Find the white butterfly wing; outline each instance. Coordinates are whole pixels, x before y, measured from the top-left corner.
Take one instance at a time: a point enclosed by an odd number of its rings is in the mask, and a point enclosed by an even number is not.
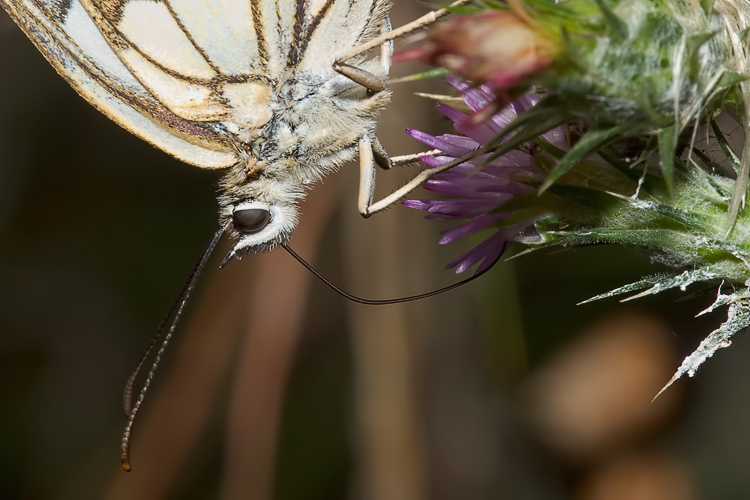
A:
[[[237,158],[227,138],[214,130],[207,124],[185,120],[177,116],[155,98],[132,74],[112,50],[78,0],[68,2],[49,0],[0,0],[0,3],[59,73],[90,103],[121,126],[157,147],[185,162],[205,168],[223,168],[236,163]]]
[[[297,70],[299,73],[316,74],[327,74],[330,78],[335,74],[332,69],[333,64],[340,55],[378,35],[383,28],[386,21],[389,2],[381,0],[345,0],[331,1],[317,0],[310,3],[309,11],[304,32],[305,37],[299,41],[300,57]]]
[[[60,74],[88,101],[127,130],[183,161],[203,168],[224,168],[238,162],[237,149],[224,124],[238,123],[247,130],[259,129],[272,118],[270,96],[281,84],[304,76],[320,83],[336,76],[331,65],[338,55],[372,37],[385,23],[387,0],[0,0],[3,6]]]

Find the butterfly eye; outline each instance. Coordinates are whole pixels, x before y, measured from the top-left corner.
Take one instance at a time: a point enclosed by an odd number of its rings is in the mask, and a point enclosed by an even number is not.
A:
[[[232,215],[233,219],[233,227],[238,231],[247,234],[254,234],[264,229],[270,221],[271,215],[267,209],[253,208],[253,209],[235,210]]]

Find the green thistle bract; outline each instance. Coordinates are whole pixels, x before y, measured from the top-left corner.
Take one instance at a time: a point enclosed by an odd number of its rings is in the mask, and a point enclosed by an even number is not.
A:
[[[471,43],[472,15],[455,18],[456,30],[443,28],[419,50],[410,49],[422,59],[438,63],[448,53],[454,69],[462,76],[487,85],[498,97],[495,105],[477,113],[473,122],[481,121],[502,108],[501,104],[533,87],[543,98],[483,146],[491,148],[484,164],[520,147],[534,156],[536,166],[547,175],[541,180],[519,179],[537,192],[515,197],[488,214],[546,214],[533,224],[540,238],[530,249],[607,243],[645,248],[654,260],[674,267],[675,273],[644,279],[590,300],[635,292],[634,298],[698,282],[715,283],[718,297],[709,310],[728,305],[728,319],[683,362],[674,377],[692,373],[719,348],[728,346],[732,335],[750,324],[750,210],[742,210],[750,173],[750,141],[737,153],[715,120],[723,113],[732,117],[745,132],[750,131],[750,106],[743,105],[750,94],[750,57],[746,50],[750,3],[738,0],[695,1],[685,0],[534,0],[525,5],[515,0],[509,2],[516,19],[543,40],[545,63],[509,75],[506,67],[496,78],[484,63],[481,74],[470,74],[477,67],[462,60],[461,47],[470,47],[470,61],[492,61],[492,48],[502,44],[502,35],[487,34],[487,15],[482,18],[482,40],[493,40],[485,45]],[[542,134],[560,125],[566,127],[571,147],[564,151],[544,140]],[[695,144],[710,133],[722,156],[718,159],[709,157]],[[462,32],[462,43],[453,43],[448,33]]]
[[[540,222],[536,228],[548,237],[546,244],[566,245],[608,243],[638,246],[649,250],[653,259],[684,271],[673,275],[643,280],[596,298],[645,289],[637,297],[701,281],[723,282],[732,292],[725,296],[720,287],[714,308],[729,304],[728,320],[715,331],[682,363],[673,380],[686,373],[692,375],[700,364],[719,348],[728,346],[732,335],[750,325],[750,290],[746,287],[750,276],[750,215],[739,213],[750,171],[750,154],[743,153],[739,161],[714,123],[713,129],[726,154],[725,163],[734,165],[738,181],[707,173],[694,164],[701,154],[693,145],[700,125],[715,118],[723,109],[729,109],[747,132],[750,119],[747,109],[733,107],[735,102],[742,102],[750,89],[747,83],[750,68],[744,42],[750,11],[750,4],[741,1],[719,0],[715,2],[626,0],[618,2],[575,0],[554,8],[548,2],[538,2],[536,11],[543,22],[552,24],[566,9],[570,15],[559,26],[564,48],[553,67],[537,80],[551,103],[548,113],[569,124],[577,122],[583,132],[577,144],[553,166],[542,190],[551,186],[573,168],[580,170],[581,159],[596,154],[621,173],[632,172],[632,165],[641,161],[646,169],[640,189],[626,196],[619,182],[607,189],[622,202],[602,212],[601,219],[595,224],[557,232],[554,222],[547,228]],[[574,22],[576,18],[585,19],[588,12],[590,22]],[[632,156],[633,144],[640,152],[637,158]],[[713,167],[704,155],[703,167]],[[660,175],[653,169],[655,163],[660,167]]]
[[[698,2],[682,1],[625,0],[620,2],[576,0],[555,5],[551,2],[537,2],[534,12],[541,23],[559,34],[561,49],[554,64],[535,81],[548,95],[543,120],[535,119],[534,124],[544,121],[566,123],[579,119],[586,131],[576,146],[551,172],[542,189],[546,189],[583,158],[610,144],[627,137],[653,137],[652,148],[658,153],[667,188],[672,191],[675,151],[679,136],[685,132],[692,133],[701,120],[718,114],[728,93],[745,78],[736,73],[737,66],[725,15],[720,13],[719,5],[705,10]]]

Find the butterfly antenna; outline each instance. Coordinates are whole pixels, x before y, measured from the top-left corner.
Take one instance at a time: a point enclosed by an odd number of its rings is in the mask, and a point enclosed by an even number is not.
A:
[[[320,280],[334,291],[347,299],[360,304],[369,305],[388,305],[414,301],[441,294],[462,286],[480,277],[492,268],[500,259],[502,252],[493,260],[489,266],[471,276],[453,284],[425,293],[393,299],[388,299],[376,300],[363,298],[350,294],[339,287],[326,278],[285,243],[281,244],[285,250],[301,264]]]
[[[128,419],[122,438],[121,447],[121,461],[124,471],[130,471],[131,467],[129,458],[130,444],[134,422],[137,414],[154,377],[155,372],[178,323],[184,308],[206,264],[227,226],[224,226],[216,233],[190,273],[189,276],[149,344],[145,352],[127,381],[123,398],[123,408]],[[168,323],[174,315],[171,325],[155,357],[134,405],[132,403],[133,391],[136,379],[147,358],[152,351]]]
[[[132,411],[132,398],[135,382],[146,360],[155,346],[163,331],[166,327],[184,296],[187,289],[194,276],[198,271],[198,266],[202,259],[203,255],[201,255],[201,259],[195,264],[183,286],[174,300],[167,313],[151,339],[147,348],[141,357],[126,383],[123,396],[123,410],[126,417],[129,417]]]

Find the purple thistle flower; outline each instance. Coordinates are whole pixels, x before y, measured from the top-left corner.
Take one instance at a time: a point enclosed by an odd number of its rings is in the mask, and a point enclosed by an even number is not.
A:
[[[518,180],[542,182],[546,174],[536,167],[532,155],[518,150],[513,150],[483,166],[488,155],[479,156],[435,176],[423,185],[426,190],[448,196],[440,199],[406,200],[402,202],[407,207],[427,211],[429,220],[462,220],[466,222],[442,230],[440,244],[446,244],[482,231],[494,231],[483,242],[448,264],[445,269],[456,268],[456,273],[461,273],[480,262],[475,274],[485,270],[515,241],[528,238],[525,231],[544,215],[538,214],[534,217],[509,225],[506,221],[514,212],[492,212],[515,197],[535,192],[534,188]],[[445,155],[421,157],[422,161],[430,167],[440,166],[479,148],[490,141],[517,116],[535,104],[539,100],[538,96],[531,95],[521,97],[487,120],[474,124],[469,116],[443,103],[437,104],[440,111],[453,121],[455,129],[464,135],[447,134],[434,136],[412,129],[406,130],[411,136],[430,147],[442,151]],[[473,112],[479,112],[496,99],[486,86],[473,87],[454,76],[447,76],[448,82],[461,92],[463,99]],[[556,128],[543,135],[545,139],[561,149],[568,149],[564,129]]]

